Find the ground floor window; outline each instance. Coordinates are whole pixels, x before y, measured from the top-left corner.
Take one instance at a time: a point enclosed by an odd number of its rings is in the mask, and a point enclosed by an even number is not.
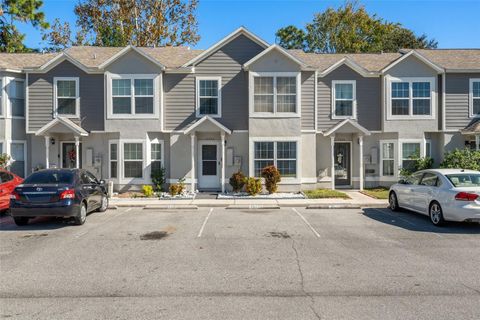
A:
[[[408,169],[413,170],[416,160],[417,159],[421,156],[420,149],[421,151],[421,144],[416,142],[409,142],[405,143],[402,143],[401,162],[401,167],[404,169]]]
[[[0,142],[0,154],[4,153],[3,146],[3,142]]]
[[[396,143],[388,141],[390,142],[382,142],[381,145],[381,163],[382,167],[381,172],[382,176],[395,176],[395,144]]]
[[[162,166],[162,158],[163,154],[162,149],[162,144],[158,142],[155,141],[151,143],[151,173],[161,170]]]
[[[14,142],[10,144],[10,155],[11,159],[10,166],[10,171],[15,174],[21,177],[25,177],[26,162],[25,155],[25,143],[23,142]]]
[[[256,177],[260,177],[263,168],[270,165],[275,165],[278,169],[282,177],[296,177],[297,173],[297,142],[293,141],[284,141],[280,142],[254,142],[254,173]]]
[[[123,160],[124,172],[124,178],[143,178],[143,143],[124,143],[123,147],[124,149],[124,156]]]
[[[114,179],[118,178],[118,143],[111,143],[109,147],[110,169],[110,178]]]

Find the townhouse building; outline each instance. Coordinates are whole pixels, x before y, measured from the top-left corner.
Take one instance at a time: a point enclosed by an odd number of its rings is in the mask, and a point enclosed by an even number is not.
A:
[[[282,175],[281,190],[296,190],[318,188],[362,188],[366,186],[390,185],[398,179],[399,169],[412,164],[412,156],[430,156],[439,164],[445,151],[467,147],[480,150],[480,50],[406,50],[396,53],[360,54],[318,54],[286,49],[267,43],[244,28],[239,28],[206,50],[192,50],[186,47],[73,47],[59,53],[37,54],[0,54],[1,107],[0,112],[0,151],[12,155],[11,170],[22,176],[40,168],[57,167],[83,167],[102,178],[113,182],[116,190],[125,190],[151,183],[150,173],[164,166],[168,184],[184,179],[191,190],[228,190],[228,177],[239,169],[249,176],[258,176],[262,168],[270,164],[277,165]]]

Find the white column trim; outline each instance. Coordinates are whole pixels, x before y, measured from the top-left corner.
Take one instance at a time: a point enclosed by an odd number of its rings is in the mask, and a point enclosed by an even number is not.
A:
[[[44,137],[45,141],[45,148],[46,152],[45,161],[45,168],[48,169],[49,167],[49,153],[50,137],[48,136],[46,136]]]
[[[359,161],[360,171],[359,175],[360,179],[360,190],[363,190],[364,188],[364,172],[363,153],[363,137],[361,134],[359,137]]]
[[[335,157],[334,153],[335,139],[335,135],[331,135],[330,137],[331,143],[331,189],[334,190],[335,190]]]
[[[76,164],[76,168],[79,169],[80,163],[80,158],[82,155],[80,153],[80,137],[76,136],[75,137],[75,149],[76,155],[75,160]]]
[[[195,192],[195,135],[194,133],[190,135],[191,139],[191,181],[191,191],[194,192]]]
[[[221,134],[221,189],[222,193],[225,193],[225,134],[223,131]]]

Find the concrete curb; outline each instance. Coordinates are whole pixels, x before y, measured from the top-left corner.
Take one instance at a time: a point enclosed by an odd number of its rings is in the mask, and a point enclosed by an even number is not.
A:
[[[387,206],[383,204],[315,204],[313,205],[309,205],[305,208],[308,209],[352,209],[371,208],[387,208]]]
[[[248,210],[267,209],[280,209],[280,206],[276,205],[257,205],[251,204],[249,205],[229,205],[225,208],[228,209],[239,209]]]
[[[198,206],[194,205],[148,205],[144,207],[143,206],[143,210],[188,210],[197,210],[198,208]]]

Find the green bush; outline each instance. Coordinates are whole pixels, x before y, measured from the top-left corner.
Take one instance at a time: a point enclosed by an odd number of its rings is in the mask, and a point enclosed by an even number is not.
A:
[[[240,192],[244,186],[245,184],[245,175],[240,171],[237,172],[232,174],[232,175],[229,180],[229,184],[232,186],[233,192]]]
[[[177,183],[170,185],[169,190],[170,195],[173,196],[177,195],[182,194],[185,188],[185,184],[184,183],[185,179],[183,178],[181,179],[179,179],[178,183]]]
[[[245,185],[246,190],[249,195],[254,196],[260,193],[262,189],[262,187],[261,180],[253,177],[250,177],[246,179],[246,187]]]
[[[262,172],[262,176],[265,180],[265,187],[269,193],[270,194],[272,194],[276,192],[278,188],[277,184],[281,181],[281,178],[280,173],[277,168],[273,165],[272,165],[264,168],[263,168]]]
[[[456,149],[452,151],[445,153],[444,160],[440,165],[441,168],[448,168],[467,169],[480,171],[480,151],[471,150],[471,149],[466,148],[464,149]]]
[[[154,170],[152,171],[151,176],[151,178],[156,192],[157,191],[158,192],[163,191],[163,185],[165,184],[166,180],[166,173],[165,168],[161,167],[160,169]]]
[[[142,193],[147,197],[152,197],[154,195],[154,191],[152,186],[148,185],[143,185],[142,188]]]
[[[0,154],[0,168],[5,169],[7,166],[10,159],[10,156],[9,155],[4,153],[5,154]]]
[[[401,168],[400,172],[400,176],[404,177],[408,177],[415,172],[420,170],[431,169],[433,166],[434,161],[432,158],[428,157],[423,157],[425,158],[414,158],[415,161],[412,166],[411,166],[407,168]]]

